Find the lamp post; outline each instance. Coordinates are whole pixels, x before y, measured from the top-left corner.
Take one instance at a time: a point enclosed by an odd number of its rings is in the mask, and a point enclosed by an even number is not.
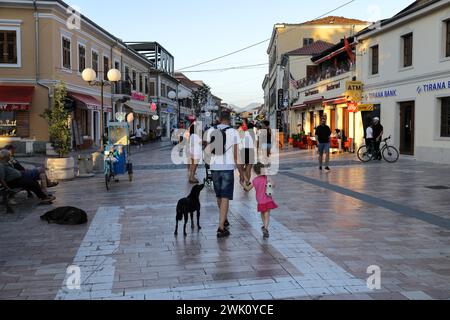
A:
[[[86,68],[88,69],[83,70],[82,75],[83,80],[87,82],[92,86],[99,86],[101,89],[101,108],[100,127],[100,131],[101,135],[100,140],[100,148],[103,152],[104,142],[103,144],[104,130],[104,99],[103,95],[105,86],[109,86],[118,81],[121,80],[121,75],[120,71],[116,69],[112,69],[108,71],[107,76],[107,80],[96,80],[97,76],[96,71],[90,68]]]
[[[177,97],[177,93],[174,91],[170,91],[168,94],[168,98],[172,100],[175,100]],[[178,112],[178,123],[180,120],[180,108],[177,100],[176,106],[177,104]]]

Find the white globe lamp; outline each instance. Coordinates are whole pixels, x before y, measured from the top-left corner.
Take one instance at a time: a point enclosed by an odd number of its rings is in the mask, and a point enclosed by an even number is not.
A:
[[[108,80],[112,82],[116,82],[120,80],[121,80],[121,72],[119,70],[115,69],[112,69],[108,71],[107,76]]]
[[[83,80],[87,82],[92,82],[96,80],[97,76],[95,70],[91,69],[92,68],[88,68],[84,70],[83,69],[82,76],[81,74]]]

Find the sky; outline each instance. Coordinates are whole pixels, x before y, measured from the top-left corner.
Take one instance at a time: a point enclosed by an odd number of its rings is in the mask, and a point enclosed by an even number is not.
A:
[[[177,70],[224,55],[270,38],[272,34],[273,26],[277,23],[299,23],[314,19],[350,1],[348,0],[287,0],[279,1],[257,0],[194,0],[188,1],[120,0],[67,0],[67,4],[80,8],[82,14],[86,16],[108,31],[124,41],[157,41],[175,57],[175,69]],[[260,66],[249,69],[214,72],[201,72],[185,73],[191,80],[202,80],[212,88],[212,93],[227,103],[240,107],[245,107],[252,103],[264,103],[262,83],[269,66]],[[393,16],[414,1],[412,0],[356,0],[349,5],[330,14],[369,21],[375,21]],[[267,50],[269,41],[232,56],[190,69],[184,71],[198,71],[239,66],[260,64],[268,62]]]

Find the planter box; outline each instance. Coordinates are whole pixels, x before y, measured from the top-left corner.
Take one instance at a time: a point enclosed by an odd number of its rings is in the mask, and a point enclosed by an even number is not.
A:
[[[74,158],[70,157],[68,158],[50,158],[46,159],[45,164],[47,176],[48,176],[50,180],[62,181],[74,179],[75,175],[74,167],[75,163]]]

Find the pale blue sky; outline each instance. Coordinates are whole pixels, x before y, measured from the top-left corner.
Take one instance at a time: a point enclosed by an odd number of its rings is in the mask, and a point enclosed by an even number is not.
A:
[[[125,41],[157,41],[175,56],[175,68],[178,69],[211,59],[270,38],[274,23],[299,23],[313,19],[349,1],[347,0],[315,0],[311,1],[297,0],[272,1],[260,0],[194,0],[190,1],[118,0],[72,0],[67,3],[80,8],[82,13],[113,34]],[[250,70],[236,70],[224,72],[202,73],[185,73],[193,80],[203,80],[211,86],[214,94],[220,97],[226,102],[242,107],[254,102],[263,102],[262,83],[268,67],[264,66]],[[331,14],[370,21],[393,16],[414,0],[356,0],[355,2]],[[264,63],[269,62],[266,53],[268,42],[230,57],[197,67],[189,70],[201,70]]]

